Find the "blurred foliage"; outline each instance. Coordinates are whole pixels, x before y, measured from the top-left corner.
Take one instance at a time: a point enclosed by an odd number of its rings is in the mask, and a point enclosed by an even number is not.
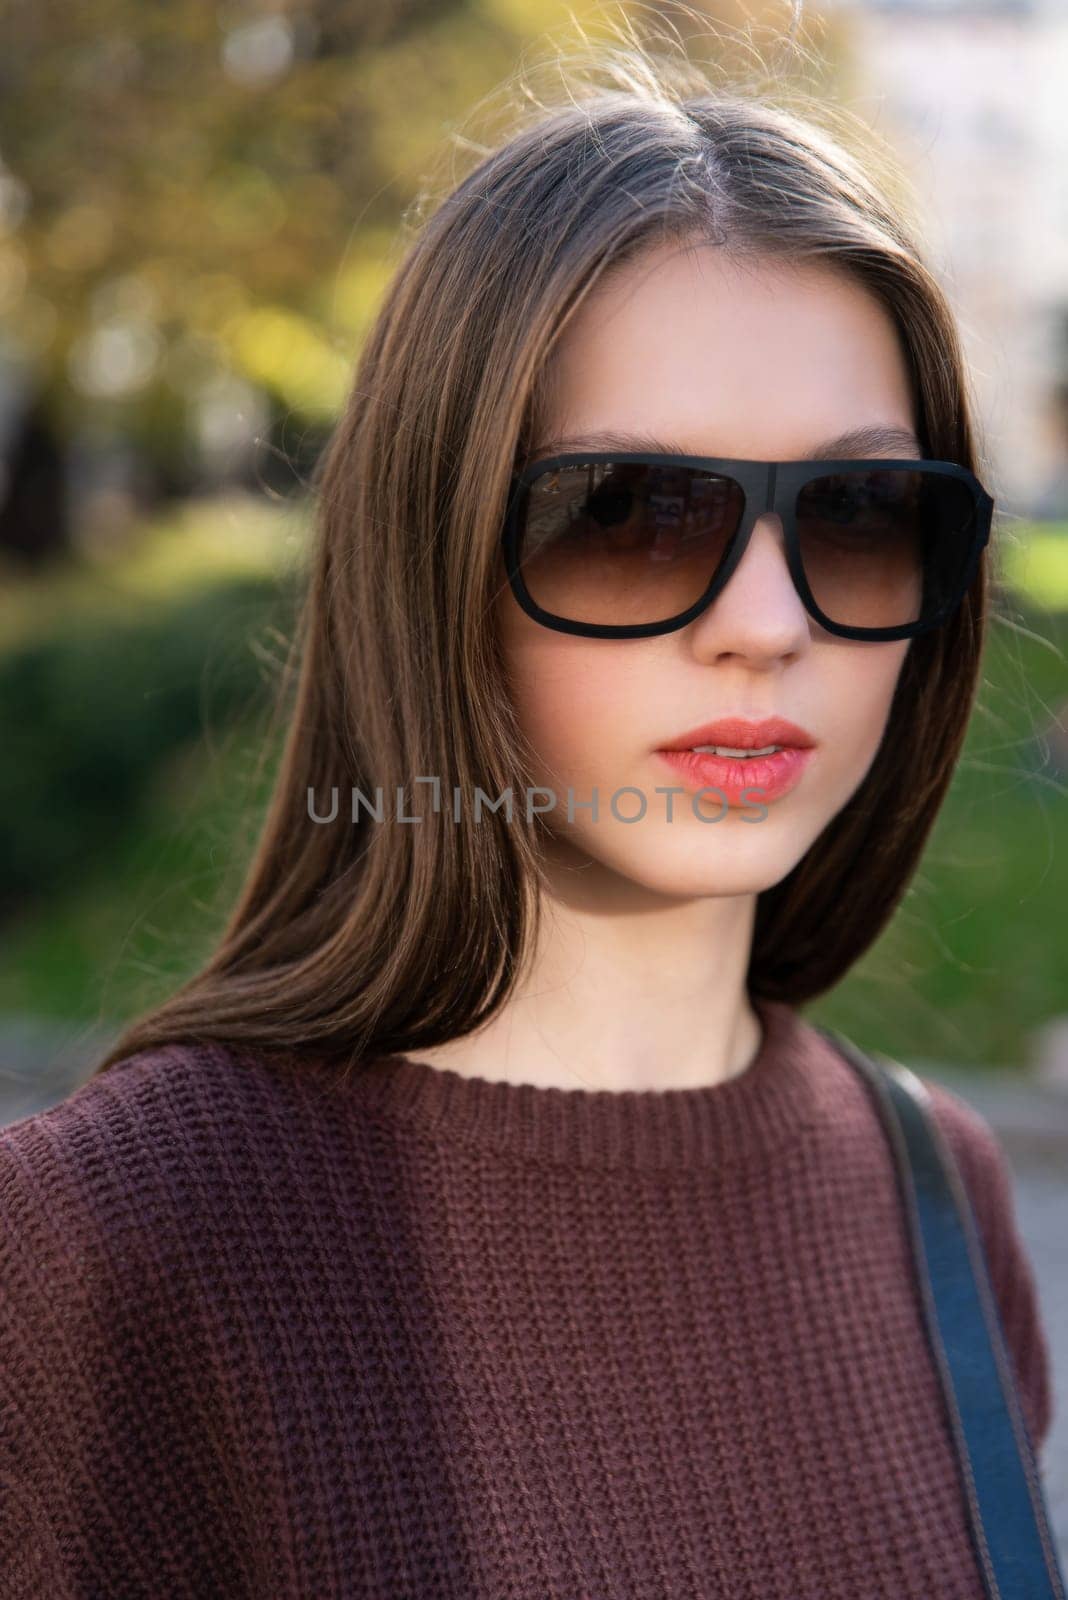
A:
[[[536,38],[578,45],[575,22],[592,37],[633,11],[637,27],[673,19],[671,4],[602,4],[595,0],[292,0],[266,7],[181,0],[160,9],[134,0],[98,0],[89,8],[47,0],[7,0],[0,64],[0,321],[39,374],[58,431],[69,438],[80,421],[132,441],[145,456],[182,455],[191,402],[227,377],[247,379],[308,419],[330,420],[344,397],[355,353],[397,261],[401,219],[423,195],[424,172],[473,110],[505,82]],[[733,28],[781,25],[791,17],[787,0],[710,0],[694,9]]]
[[[9,587],[0,604],[0,718],[7,758],[0,766],[0,915],[11,915],[33,899],[50,896],[75,873],[92,874],[100,853],[108,855],[113,836],[131,827],[149,800],[161,767],[184,749],[262,710],[294,619],[299,563],[288,554],[295,521],[286,510],[269,512],[275,539],[264,537],[265,507],[227,502],[215,507],[187,506],[162,518],[141,536],[135,556],[107,564],[71,564],[59,582],[40,578]]]
[[[175,744],[140,790],[139,804],[97,837],[94,850],[78,874],[67,874],[48,897],[0,928],[0,1014],[76,1022],[101,1020],[112,1026],[167,996],[208,957],[240,886],[270,794],[280,743],[259,716],[233,723],[217,740]]]
[[[282,502],[238,491],[172,503],[145,520],[123,542],[70,556],[43,574],[6,575],[0,587],[0,653],[13,651],[21,643],[60,633],[66,628],[102,627],[105,622],[121,626],[159,600],[174,599],[230,580],[299,574],[308,533],[307,502]]]
[[[1052,610],[1068,610],[1068,523],[1039,523],[1022,525],[1012,543],[1003,544],[1001,549],[1002,569],[1006,580],[1035,606]]]
[[[864,1043],[894,1055],[954,1063],[1012,1065],[1028,1059],[1027,1032],[1065,1011],[1068,997],[1068,945],[1065,910],[1068,900],[1068,603],[1057,607],[1045,590],[1038,606],[1022,591],[998,596],[990,626],[980,692],[957,773],[918,870],[888,931],[819,1009],[824,1019]]]

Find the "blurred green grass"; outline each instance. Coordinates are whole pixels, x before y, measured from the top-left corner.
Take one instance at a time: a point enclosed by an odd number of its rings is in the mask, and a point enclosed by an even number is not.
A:
[[[1024,524],[1014,534],[1013,539],[1004,541],[1000,547],[1002,575],[1007,584],[1032,608],[1042,611],[1068,611],[1068,523]]]
[[[909,889],[884,935],[834,992],[813,1004],[811,1017],[840,1028],[861,1043],[902,1059],[1013,1068],[1033,1060],[1032,1031],[1068,1011],[1068,524],[1019,524],[999,545],[993,610],[978,699],[954,782]]]
[[[47,829],[68,817],[70,855],[48,860],[52,879],[0,924],[0,1011],[112,1026],[165,996],[208,955],[241,880],[268,796],[279,736],[266,731],[272,690],[288,630],[305,533],[301,510],[205,503],[159,521],[129,558],[63,575],[38,596],[6,594],[0,608],[0,720],[4,714],[4,672],[53,641],[70,674],[100,672],[86,712],[127,736],[147,695],[170,708],[163,734],[150,716],[129,759],[146,758],[139,780],[117,794],[110,824],[98,817],[90,770],[67,780]],[[833,993],[806,1013],[894,1056],[979,1065],[1013,1065],[1027,1059],[1029,1031],[1068,1006],[1068,530],[1042,528],[1001,551],[1009,587],[992,622],[980,698],[954,785],[914,880],[889,930]],[[132,686],[123,680],[120,635],[147,676]],[[88,730],[94,760],[113,762],[107,738]],[[46,775],[63,789],[62,762]],[[148,661],[165,675],[154,688]],[[78,818],[94,823],[80,840]],[[5,818],[0,784],[0,842]]]
[[[307,538],[307,507],[303,501],[279,501],[243,492],[185,500],[163,509],[146,523],[131,530],[121,541],[81,551],[65,565],[41,576],[5,571],[0,589],[0,655],[9,655],[21,646],[73,630],[94,628],[102,624],[129,625],[133,616],[185,596],[214,591],[233,581],[267,582],[299,571]]]
[[[268,796],[274,761],[256,771],[265,736],[259,720],[235,726],[216,749],[181,750],[160,769],[146,806],[67,888],[0,928],[0,1012],[117,1026],[121,1020],[165,997],[207,957],[239,885]]]
[[[1068,1013],[1068,691],[1065,663],[1068,646],[1068,612],[1021,619],[1024,634],[994,622],[981,694],[954,781],[917,872],[887,931],[836,991],[813,1008],[813,1015],[864,1043],[901,1059],[926,1058],[934,1062],[1014,1067],[1031,1060],[1030,1033],[1052,1017]],[[1046,734],[1056,716],[1064,732]]]

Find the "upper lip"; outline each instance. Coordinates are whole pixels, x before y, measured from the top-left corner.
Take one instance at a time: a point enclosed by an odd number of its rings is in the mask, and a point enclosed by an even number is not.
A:
[[[738,717],[726,717],[687,731],[659,748],[666,750],[688,750],[700,745],[717,745],[741,749],[758,749],[771,744],[803,748],[812,747],[816,741],[807,731],[789,720],[775,716],[758,722]]]

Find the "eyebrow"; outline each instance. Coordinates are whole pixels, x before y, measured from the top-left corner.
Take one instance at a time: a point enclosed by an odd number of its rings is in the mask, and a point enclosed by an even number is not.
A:
[[[855,428],[815,445],[795,459],[808,460],[842,458],[861,458],[883,454],[922,458],[923,450],[913,430],[892,426],[872,424]],[[589,451],[613,451],[687,455],[702,454],[687,449],[676,441],[638,432],[609,430],[587,433],[580,436],[551,438],[539,444],[536,451],[528,452],[525,459],[529,462],[551,456]]]

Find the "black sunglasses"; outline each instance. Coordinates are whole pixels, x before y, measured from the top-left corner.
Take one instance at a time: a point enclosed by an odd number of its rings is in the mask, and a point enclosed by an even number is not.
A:
[[[772,511],[782,519],[788,567],[799,596],[811,616],[833,634],[855,639],[888,640],[916,636],[942,625],[958,607],[974,578],[991,529],[994,501],[971,471],[955,463],[913,458],[770,462],[663,454],[596,452],[555,456],[531,463],[512,478],[502,542],[507,575],[515,599],[532,619],[557,631],[602,638],[649,637],[685,627],[714,601],[741,560],[758,517]]]

